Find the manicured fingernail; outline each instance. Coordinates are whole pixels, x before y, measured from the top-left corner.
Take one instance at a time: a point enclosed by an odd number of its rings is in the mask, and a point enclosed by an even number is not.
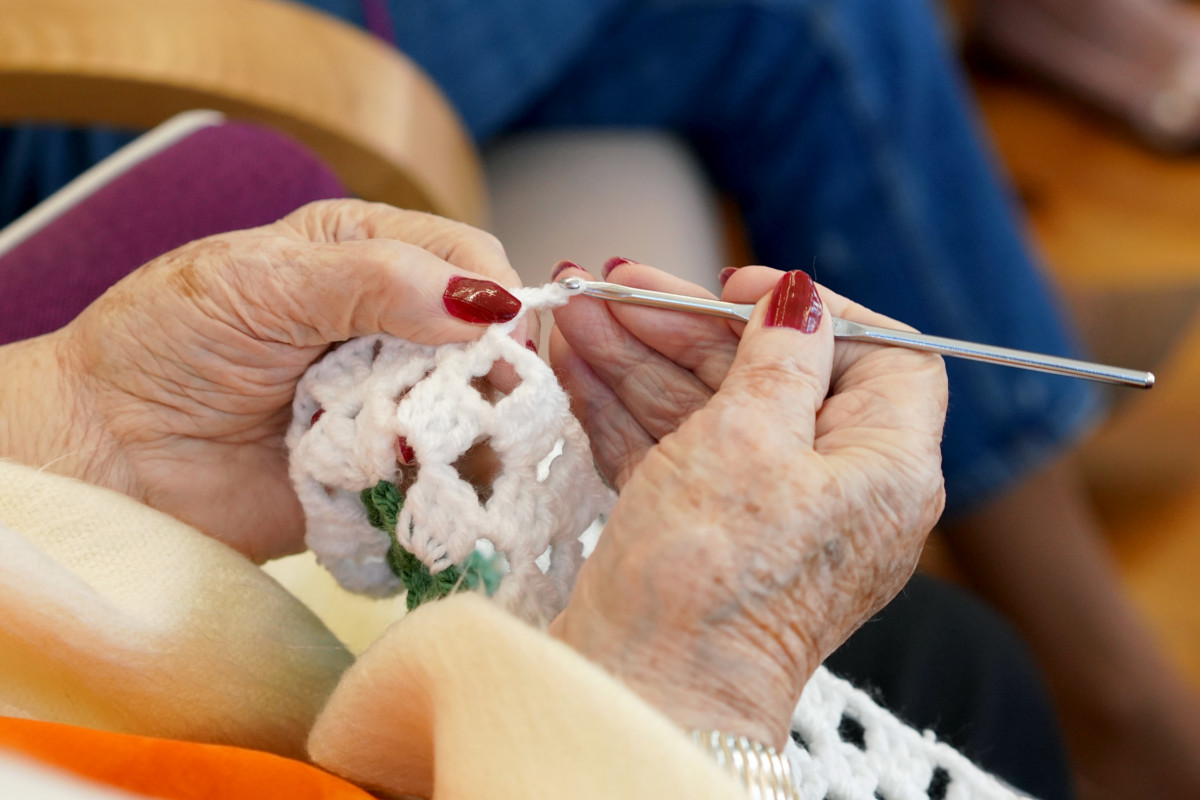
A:
[[[538,346],[532,339],[528,339],[525,344],[526,348],[530,350],[537,355],[538,352]]]
[[[397,460],[403,465],[413,464],[416,459],[414,450],[407,442],[406,438],[398,435],[394,443],[394,448]]]
[[[521,303],[517,298],[494,282],[461,276],[454,276],[449,281],[443,296],[444,305],[448,313],[461,320],[472,323],[489,324],[509,321],[517,315],[521,308]]]
[[[322,417],[325,412],[323,408],[318,408],[313,414],[310,420],[310,427],[316,424],[318,420]]]
[[[721,286],[725,286],[732,275],[737,271],[738,267],[725,267],[719,272],[718,279]]]
[[[551,281],[556,280],[559,274],[568,269],[581,269],[575,262],[564,260],[560,261],[553,267],[550,278]]]
[[[621,257],[614,257],[606,261],[602,267],[602,277],[606,279],[611,271],[622,264],[636,263],[629,259]]]
[[[801,271],[793,271],[788,273],[781,279],[773,290],[766,314],[765,325],[774,327],[785,326],[807,333],[812,333],[817,330],[823,315],[823,306],[814,284],[809,276]]]

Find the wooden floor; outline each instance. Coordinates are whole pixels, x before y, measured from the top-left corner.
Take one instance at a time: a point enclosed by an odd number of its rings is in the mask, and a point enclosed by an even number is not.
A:
[[[1131,139],[1120,127],[1040,88],[993,75],[977,77],[976,87],[991,135],[1028,215],[1030,235],[1062,285],[1098,360],[1157,372],[1158,384],[1152,391],[1118,390],[1113,418],[1085,447],[1083,462],[1131,595],[1161,636],[1167,650],[1200,688],[1200,157],[1154,155]]]

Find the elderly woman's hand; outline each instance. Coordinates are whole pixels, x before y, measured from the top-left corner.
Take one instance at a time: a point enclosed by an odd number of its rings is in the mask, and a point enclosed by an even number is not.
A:
[[[66,328],[30,343],[27,362],[43,364],[45,371],[28,379],[50,389],[38,421],[15,418],[12,407],[4,410],[10,434],[0,438],[0,452],[38,466],[59,459],[52,467],[128,494],[188,522],[259,560],[303,549],[302,513],[288,479],[283,439],[297,381],[332,342],[381,331],[428,344],[470,340],[482,335],[484,324],[513,318],[520,303],[496,284],[519,284],[498,242],[488,234],[435,216],[354,201],[312,203],[271,226],[202,239],[154,260],[110,289]],[[44,419],[65,408],[69,416]]]
[[[939,357],[893,348],[843,344],[834,349],[830,315],[895,327],[894,323],[811,283],[804,274],[745,267],[730,279],[723,298],[736,302],[760,301],[735,353],[736,331],[725,323],[650,309],[603,308],[594,300],[559,314],[552,355],[576,399],[603,466],[622,493],[595,552],[584,566],[572,598],[553,632],[610,671],[688,728],[720,728],[781,746],[798,693],[819,662],[899,590],[914,568],[922,544],[943,504],[939,446],[946,401],[945,373]],[[679,289],[640,268],[622,275],[647,288]]]

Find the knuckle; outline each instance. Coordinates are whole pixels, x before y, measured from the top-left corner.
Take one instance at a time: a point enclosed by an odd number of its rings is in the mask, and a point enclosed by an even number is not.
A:
[[[763,361],[744,365],[729,377],[735,379],[733,388],[741,394],[770,404],[786,404],[798,395],[819,398],[824,396],[826,389],[825,376],[816,373],[806,364],[795,357],[779,360]]]
[[[493,233],[469,226],[464,223],[459,223],[472,233],[480,245],[495,252],[497,255],[505,256],[505,249],[503,244],[499,238]]]

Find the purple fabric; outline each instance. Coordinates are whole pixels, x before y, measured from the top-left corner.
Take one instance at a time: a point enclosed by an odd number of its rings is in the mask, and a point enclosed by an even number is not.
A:
[[[268,224],[312,200],[347,196],[342,184],[317,157],[291,140],[269,129],[238,122],[202,129],[130,169],[0,258],[0,344],[40,335],[64,326],[105,290],[140,265],[187,242],[213,234]]]
[[[361,0],[364,21],[367,29],[382,40],[393,46],[397,46],[397,41],[391,13],[386,0]]]

